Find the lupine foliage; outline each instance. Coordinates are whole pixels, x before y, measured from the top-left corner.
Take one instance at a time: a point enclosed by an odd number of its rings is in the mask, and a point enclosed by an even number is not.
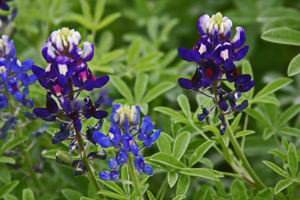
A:
[[[0,191],[0,198],[5,200],[16,199],[76,199],[80,200],[99,199],[234,199],[299,199],[300,180],[298,163],[300,155],[299,140],[300,117],[299,94],[299,38],[300,6],[297,1],[269,0],[193,1],[173,0],[150,1],[92,0],[0,0]]]

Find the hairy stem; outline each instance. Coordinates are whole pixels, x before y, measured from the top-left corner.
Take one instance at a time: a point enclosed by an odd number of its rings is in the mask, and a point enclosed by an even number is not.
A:
[[[136,193],[136,196],[141,197],[143,200],[143,197],[140,189],[138,177],[136,171],[135,173],[135,168],[134,163],[133,156],[130,152],[128,155],[129,167],[129,171],[131,179],[132,180],[134,189]]]
[[[248,173],[255,183],[258,189],[263,189],[266,187],[259,178],[254,171],[250,165],[240,146],[235,137],[228,120],[223,111],[218,107],[218,109],[219,113],[224,115],[225,122],[227,125],[227,129],[228,131],[226,132],[228,135],[231,143],[240,159],[245,169]],[[218,97],[217,90],[218,82],[214,81],[216,82],[213,82],[213,90],[215,94],[215,100],[217,104],[218,102]]]

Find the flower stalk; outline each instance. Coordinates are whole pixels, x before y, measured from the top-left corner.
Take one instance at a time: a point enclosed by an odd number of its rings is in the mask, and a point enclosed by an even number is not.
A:
[[[139,184],[139,180],[138,175],[136,172],[134,164],[134,160],[132,154],[130,153],[128,153],[129,169],[130,176],[133,184],[133,187],[136,193],[136,196],[143,198],[142,195]]]

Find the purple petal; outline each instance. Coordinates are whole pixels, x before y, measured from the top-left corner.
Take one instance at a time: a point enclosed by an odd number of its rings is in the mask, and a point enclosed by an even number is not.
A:
[[[148,175],[152,175],[153,174],[153,170],[151,166],[149,165],[145,165],[144,170],[144,172]]]
[[[224,66],[229,70],[233,70],[235,66],[234,65],[234,61],[230,58],[228,59],[224,62]]]
[[[244,100],[241,104],[237,105],[234,109],[240,111],[244,110],[248,105],[248,100]]]
[[[184,89],[190,90],[188,89],[193,89],[194,87],[192,83],[189,79],[181,78],[179,78],[178,81],[178,83],[180,86],[181,87]]]
[[[35,108],[34,107],[33,112],[37,117],[44,118],[50,115],[50,114],[46,108]]]
[[[83,85],[83,88],[88,91],[92,91],[94,88],[95,83],[92,79],[88,79],[90,80],[85,81]]]
[[[224,111],[226,111],[228,109],[228,105],[226,101],[220,101],[219,104],[220,109]]]
[[[106,111],[96,111],[93,116],[94,118],[99,119],[105,118],[108,114]]]
[[[247,74],[241,74],[243,75],[239,75],[236,80],[236,83],[239,84],[243,85],[244,84],[248,83],[251,79],[251,75]]]
[[[202,58],[201,57],[198,51],[192,50],[188,50],[182,47],[179,47],[178,49],[178,53],[180,57],[184,60],[189,61],[198,61]]]
[[[31,69],[34,64],[34,63],[32,59],[28,59],[22,62],[22,70],[25,71],[31,70]]]
[[[73,123],[76,130],[80,131],[82,127],[81,121],[78,117],[77,119],[73,120]]]
[[[109,76],[107,75],[101,77],[97,79],[96,78],[95,84],[95,88],[100,88],[107,84],[109,80]]]
[[[246,40],[245,35],[244,29],[241,27],[236,27],[236,33],[234,37],[231,41],[232,45],[234,49],[237,49],[243,46]]]
[[[235,58],[234,56],[235,61],[238,61],[244,58],[246,55],[249,49],[249,46],[247,45],[242,48],[236,53]]]
[[[37,77],[44,78],[45,76],[45,70],[35,65],[34,66],[33,64],[32,69],[33,74],[37,76]]]
[[[242,92],[246,92],[250,90],[255,84],[255,81],[250,81],[249,83],[245,84],[241,90],[239,91]]]
[[[85,62],[89,61],[93,58],[94,52],[94,45],[88,42],[84,42],[83,44],[84,46],[83,51],[81,57],[82,57],[82,61]]]
[[[209,18],[210,18],[208,14],[206,14],[202,16],[198,19],[197,23],[198,31],[200,35],[206,35],[207,33],[206,28],[206,24]]]

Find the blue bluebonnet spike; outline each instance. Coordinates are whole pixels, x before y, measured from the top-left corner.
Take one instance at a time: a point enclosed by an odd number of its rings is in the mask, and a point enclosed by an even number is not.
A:
[[[232,58],[233,56],[233,50],[231,44],[228,42],[224,42],[226,43],[220,44],[215,48],[215,49],[213,53],[213,57],[215,61],[219,64],[224,64],[225,67],[229,70],[233,70],[234,68],[234,62]]]

